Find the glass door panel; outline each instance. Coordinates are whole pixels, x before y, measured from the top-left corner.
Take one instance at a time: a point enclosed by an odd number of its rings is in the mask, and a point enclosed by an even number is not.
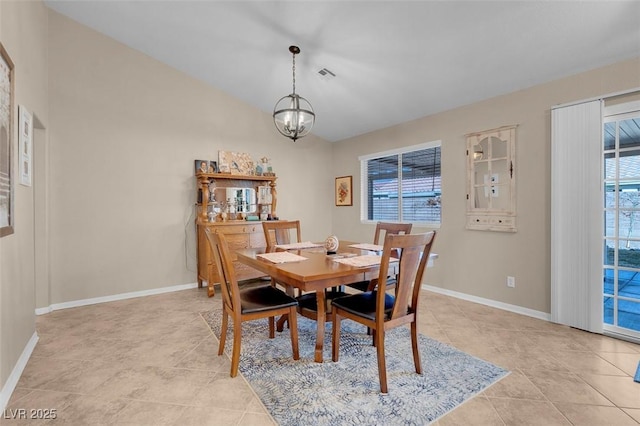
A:
[[[603,163],[604,215],[603,292],[603,307],[605,330],[612,331],[635,338],[640,337],[640,112],[606,117],[603,132]]]

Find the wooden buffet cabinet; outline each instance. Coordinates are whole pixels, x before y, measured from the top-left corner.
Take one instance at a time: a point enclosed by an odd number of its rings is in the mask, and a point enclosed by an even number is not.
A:
[[[224,233],[232,251],[237,249],[266,246],[262,225],[261,221],[231,220],[222,220],[219,215],[215,215],[212,222],[208,215],[210,184],[215,184],[215,190],[234,187],[239,188],[251,188],[255,189],[259,186],[269,186],[271,190],[271,199],[270,208],[272,216],[276,217],[276,207],[277,197],[275,176],[248,176],[214,173],[196,173],[198,188],[201,192],[198,215],[196,219],[197,239],[198,286],[203,288],[203,281],[207,282],[209,298],[215,294],[214,285],[219,282],[218,272],[205,233],[205,228],[212,228],[218,232]],[[264,274],[235,260],[233,263],[238,281],[260,277]],[[257,205],[258,211],[251,215],[259,215],[261,205]]]

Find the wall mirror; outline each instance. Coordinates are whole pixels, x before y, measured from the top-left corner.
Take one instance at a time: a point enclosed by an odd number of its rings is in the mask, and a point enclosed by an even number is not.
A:
[[[516,232],[515,179],[514,161],[515,157],[515,132],[516,126],[506,126],[500,128],[466,135],[467,139],[467,229]]]
[[[227,208],[230,213],[253,213],[257,212],[256,193],[256,189],[250,188],[227,187],[225,188],[216,188],[216,199],[218,203],[227,203]]]

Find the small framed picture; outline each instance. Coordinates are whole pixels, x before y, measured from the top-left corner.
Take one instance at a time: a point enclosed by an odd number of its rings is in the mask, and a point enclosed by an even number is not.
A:
[[[32,134],[33,130],[33,118],[31,113],[23,106],[19,104],[19,159],[20,181],[21,184],[27,186],[32,186],[32,164],[33,142],[33,138]]]
[[[201,173],[215,173],[218,171],[217,167],[217,163],[216,161],[204,160],[195,160],[195,172],[196,174]]]
[[[352,206],[352,176],[344,176],[335,178],[335,206]]]

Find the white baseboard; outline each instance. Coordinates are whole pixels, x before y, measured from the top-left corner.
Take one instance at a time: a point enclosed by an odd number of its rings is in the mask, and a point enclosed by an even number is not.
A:
[[[421,289],[423,289],[448,296],[477,303],[496,308],[535,318],[547,321],[551,321],[551,314],[514,305],[470,295],[425,284],[423,284]]]
[[[16,386],[38,341],[39,337],[35,331],[32,336],[24,348],[22,353],[2,389],[0,393],[0,409],[3,413]]]
[[[185,284],[140,291],[123,293],[107,296],[79,300],[53,304],[47,307],[35,309],[35,314],[40,315],[47,314],[56,310],[64,309],[102,303],[140,297],[160,294],[196,288],[198,287],[198,283],[188,283],[190,284]]]

